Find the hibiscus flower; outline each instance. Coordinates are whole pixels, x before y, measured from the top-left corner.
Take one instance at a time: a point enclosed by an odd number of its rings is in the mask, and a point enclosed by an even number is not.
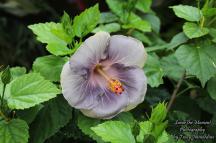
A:
[[[121,35],[116,35],[110,36],[109,33],[103,32],[99,32],[85,40],[76,52],[64,66],[61,75],[61,83],[63,95],[70,105],[75,108],[80,110],[84,115],[95,118],[108,119],[113,117],[121,112],[130,110],[134,108],[139,104],[143,102],[147,88],[147,80],[144,72],[142,68],[146,60],[147,56],[146,52],[142,43],[134,38]]]

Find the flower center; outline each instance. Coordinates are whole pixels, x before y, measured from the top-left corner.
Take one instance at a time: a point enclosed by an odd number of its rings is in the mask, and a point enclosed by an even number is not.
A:
[[[97,65],[95,69],[97,72],[98,73],[107,80],[109,84],[108,86],[110,90],[111,91],[117,95],[121,95],[124,90],[124,89],[121,82],[118,80],[110,77],[103,69],[100,65]]]

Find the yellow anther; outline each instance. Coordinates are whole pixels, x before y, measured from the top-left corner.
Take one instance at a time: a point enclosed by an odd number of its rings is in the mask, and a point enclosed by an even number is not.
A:
[[[121,82],[120,81],[115,79],[111,79],[109,82],[109,89],[117,95],[121,95],[124,90],[124,89]]]

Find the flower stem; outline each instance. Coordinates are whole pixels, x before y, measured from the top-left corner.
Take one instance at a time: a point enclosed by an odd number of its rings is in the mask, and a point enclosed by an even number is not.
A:
[[[169,111],[177,96],[177,94],[182,83],[185,77],[185,71],[181,78],[178,82],[173,92],[170,100],[167,107],[167,111]]]
[[[1,108],[3,108],[4,98],[5,91],[6,85],[5,83],[3,86],[3,90],[1,100]]]

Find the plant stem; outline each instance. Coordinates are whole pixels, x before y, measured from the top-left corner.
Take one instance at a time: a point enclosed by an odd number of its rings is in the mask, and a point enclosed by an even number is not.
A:
[[[197,6],[199,10],[200,8],[200,0],[197,0]]]
[[[6,117],[0,109],[0,116],[1,116],[5,119],[3,120],[9,121],[9,118]]]
[[[177,97],[184,93],[185,92],[191,89],[199,88],[199,86],[191,86],[193,87],[189,87],[183,90],[177,94]]]
[[[185,71],[181,78],[178,82],[173,92],[170,100],[167,107],[167,111],[169,111],[171,107],[174,102],[176,97],[177,97],[177,94],[182,83],[185,77]]]
[[[6,85],[5,83],[3,86],[3,91],[1,99],[1,108],[3,108],[4,98],[5,91]]]

